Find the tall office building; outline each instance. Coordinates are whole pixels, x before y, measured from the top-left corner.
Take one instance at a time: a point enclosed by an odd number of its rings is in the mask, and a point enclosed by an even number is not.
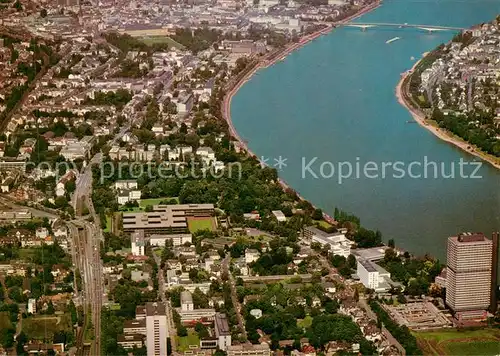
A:
[[[474,319],[486,317],[486,311],[490,306],[492,268],[493,252],[493,242],[480,233],[462,233],[455,237],[449,237],[447,247],[447,269],[446,292],[446,303],[453,311],[458,320]]]
[[[146,308],[146,322],[147,344],[147,356],[163,356],[167,355],[167,342],[168,332],[166,310],[165,304],[160,302],[155,302],[153,303],[146,303],[145,310]]]
[[[232,341],[231,340],[231,332],[226,315],[223,313],[216,313],[215,318],[214,327],[215,325],[215,330],[218,341],[218,346],[222,351],[226,351],[229,346],[231,346]]]
[[[498,267],[499,257],[499,232],[494,232],[492,236],[493,248],[492,268],[491,283],[491,298],[490,311],[492,314],[496,314],[498,307],[497,300],[498,278],[498,271],[499,265]]]

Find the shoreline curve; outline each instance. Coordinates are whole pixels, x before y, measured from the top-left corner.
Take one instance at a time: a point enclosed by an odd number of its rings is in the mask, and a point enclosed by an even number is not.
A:
[[[293,52],[303,47],[315,39],[330,32],[336,27],[332,24],[327,27],[320,30],[304,36],[296,43],[292,43],[288,45],[283,49],[276,52],[271,52],[262,58],[241,78],[231,88],[225,95],[222,104],[222,117],[227,122],[230,133],[238,143],[241,149],[245,150],[249,156],[256,157],[263,167],[266,165],[254,152],[250,150],[246,141],[241,138],[233,124],[230,111],[232,99],[248,80],[261,69],[271,66],[283,60]],[[337,22],[343,24],[358,18],[378,8],[381,4],[383,0],[378,0],[360,9],[354,14]],[[285,189],[292,190],[302,200],[309,201],[301,196],[298,192],[289,185],[282,178],[278,178],[280,185]],[[323,218],[329,223],[336,224],[336,221],[329,215],[323,212]],[[314,204],[310,204],[316,208]]]
[[[460,149],[465,152],[479,158],[488,163],[496,169],[500,169],[500,159],[476,148],[470,143],[456,136],[452,136],[453,134],[449,131],[429,124],[426,120],[425,114],[420,110],[411,105],[407,97],[408,90],[404,86],[406,79],[412,75],[415,69],[427,55],[429,53],[425,53],[422,58],[415,63],[412,68],[401,74],[401,77],[395,89],[395,94],[399,103],[410,113],[412,117],[419,125],[427,130],[440,139],[459,148]]]

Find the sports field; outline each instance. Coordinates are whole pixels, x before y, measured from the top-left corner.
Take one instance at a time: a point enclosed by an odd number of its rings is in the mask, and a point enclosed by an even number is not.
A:
[[[439,355],[496,355],[500,354],[500,330],[491,329],[473,330],[460,330],[450,329],[452,330],[429,332],[415,332],[414,335],[416,336],[419,347],[423,350],[424,354]]]
[[[213,231],[217,228],[216,227],[215,221],[213,217],[189,217],[188,219],[187,217],[188,227],[190,232],[193,233],[199,230],[208,230]]]

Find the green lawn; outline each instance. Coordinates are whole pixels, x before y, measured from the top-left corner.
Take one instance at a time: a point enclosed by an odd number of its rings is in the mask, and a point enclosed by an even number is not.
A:
[[[28,261],[31,261],[34,256],[36,252],[36,249],[32,248],[21,248],[23,249],[19,249],[19,255],[20,259]]]
[[[120,206],[119,209],[119,211],[126,212],[139,212],[144,211],[144,208],[139,207],[141,206],[130,207]]]
[[[164,43],[168,44],[169,47],[175,47],[182,50],[184,49],[184,46],[171,38],[166,36],[146,36],[141,38],[140,39],[140,40],[149,46],[150,46],[155,43]]]
[[[432,332],[415,332],[414,334],[425,353],[437,355],[495,355],[500,354],[500,331],[493,329],[469,330],[458,331],[454,329]]]
[[[199,338],[196,332],[192,330],[188,330],[188,336],[182,337],[178,337],[178,347],[179,351],[183,352],[187,350],[189,350],[189,345],[194,345],[198,347],[199,347]]]
[[[254,236],[242,235],[244,236],[239,236],[238,239],[242,239],[243,241],[248,243],[263,242],[268,242],[272,240],[272,237],[266,235],[262,235]]]
[[[13,326],[11,321],[9,312],[5,312],[7,311],[3,312],[0,312],[0,330],[2,330],[10,328]]]
[[[54,334],[60,331],[72,331],[71,316],[68,314],[64,314],[59,316],[52,316],[44,315],[27,318],[22,321],[22,328],[29,338],[41,340],[48,338],[52,338]]]
[[[161,198],[158,198],[142,199],[137,202],[139,202],[139,206],[133,207],[120,206],[118,211],[127,212],[140,212],[145,210],[146,206],[151,205],[149,206],[159,205],[161,202],[171,200],[175,200],[177,205],[179,202],[178,197],[165,197]]]
[[[157,205],[161,203],[163,201],[171,199],[175,199],[177,202],[178,203],[179,202],[177,197],[162,197],[164,198],[159,198],[141,199],[139,202],[139,207],[142,209],[149,205]]]
[[[447,353],[450,355],[498,355],[500,352],[500,339],[495,341],[481,341],[473,342],[475,341],[467,342],[455,342],[447,344],[446,347]]]
[[[107,232],[111,232],[112,218],[111,216],[107,215],[106,216],[106,226],[104,230],[102,231]]]
[[[194,219],[188,219],[188,227],[190,232],[193,233],[199,230],[208,230],[213,231],[213,219],[215,218],[209,217],[211,218],[207,218],[192,220]]]
[[[331,227],[333,226],[324,220],[314,220],[314,223],[316,223],[320,226],[326,229],[330,228]]]
[[[121,307],[119,303],[113,303],[109,305],[110,310],[116,311],[121,309]]]
[[[312,324],[313,319],[311,316],[307,315],[304,319],[298,319],[297,322],[297,326],[304,328],[309,328]]]

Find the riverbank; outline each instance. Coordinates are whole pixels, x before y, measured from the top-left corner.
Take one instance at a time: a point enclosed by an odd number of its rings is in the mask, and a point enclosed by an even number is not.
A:
[[[461,149],[466,152],[475,156],[485,161],[500,170],[500,158],[494,156],[486,153],[478,149],[471,144],[445,129],[434,126],[426,119],[426,115],[419,109],[413,106],[409,98],[410,97],[408,81],[415,69],[421,62],[427,54],[424,54],[423,58],[416,62],[413,67],[402,75],[395,92],[399,103],[408,110],[416,122],[439,138]]]
[[[224,119],[228,124],[231,135],[239,142],[241,148],[245,149],[249,154],[255,156],[255,155],[248,147],[247,143],[241,139],[233,125],[230,113],[231,100],[243,85],[254,75],[261,69],[271,66],[284,59],[293,52],[299,49],[318,37],[328,33],[336,27],[332,24],[327,27],[308,35],[302,37],[299,42],[290,44],[280,51],[276,52],[272,52],[260,59],[258,63],[231,88],[229,92],[225,95],[222,106],[222,115]],[[381,5],[381,0],[377,0],[377,1],[367,6],[362,8],[356,13],[336,23],[341,24],[346,23],[355,19],[377,8]]]
[[[225,95],[222,105],[222,116],[228,125],[230,133],[236,140],[240,148],[245,150],[248,154],[255,157],[260,161],[262,165],[265,165],[261,158],[249,149],[247,142],[240,137],[233,124],[230,113],[231,101],[234,96],[248,80],[260,70],[271,66],[283,60],[289,55],[307,44],[317,38],[328,33],[335,28],[335,24],[344,24],[360,17],[378,8],[381,4],[383,0],[378,0],[373,3],[362,8],[354,14],[313,33],[302,37],[298,42],[287,45],[284,49],[270,53],[261,59],[239,80],[235,84]],[[283,189],[293,190],[301,200],[306,200],[302,196],[287,184],[284,180],[280,178],[279,182]],[[327,214],[323,213],[325,220],[332,224],[336,224],[335,220]]]

